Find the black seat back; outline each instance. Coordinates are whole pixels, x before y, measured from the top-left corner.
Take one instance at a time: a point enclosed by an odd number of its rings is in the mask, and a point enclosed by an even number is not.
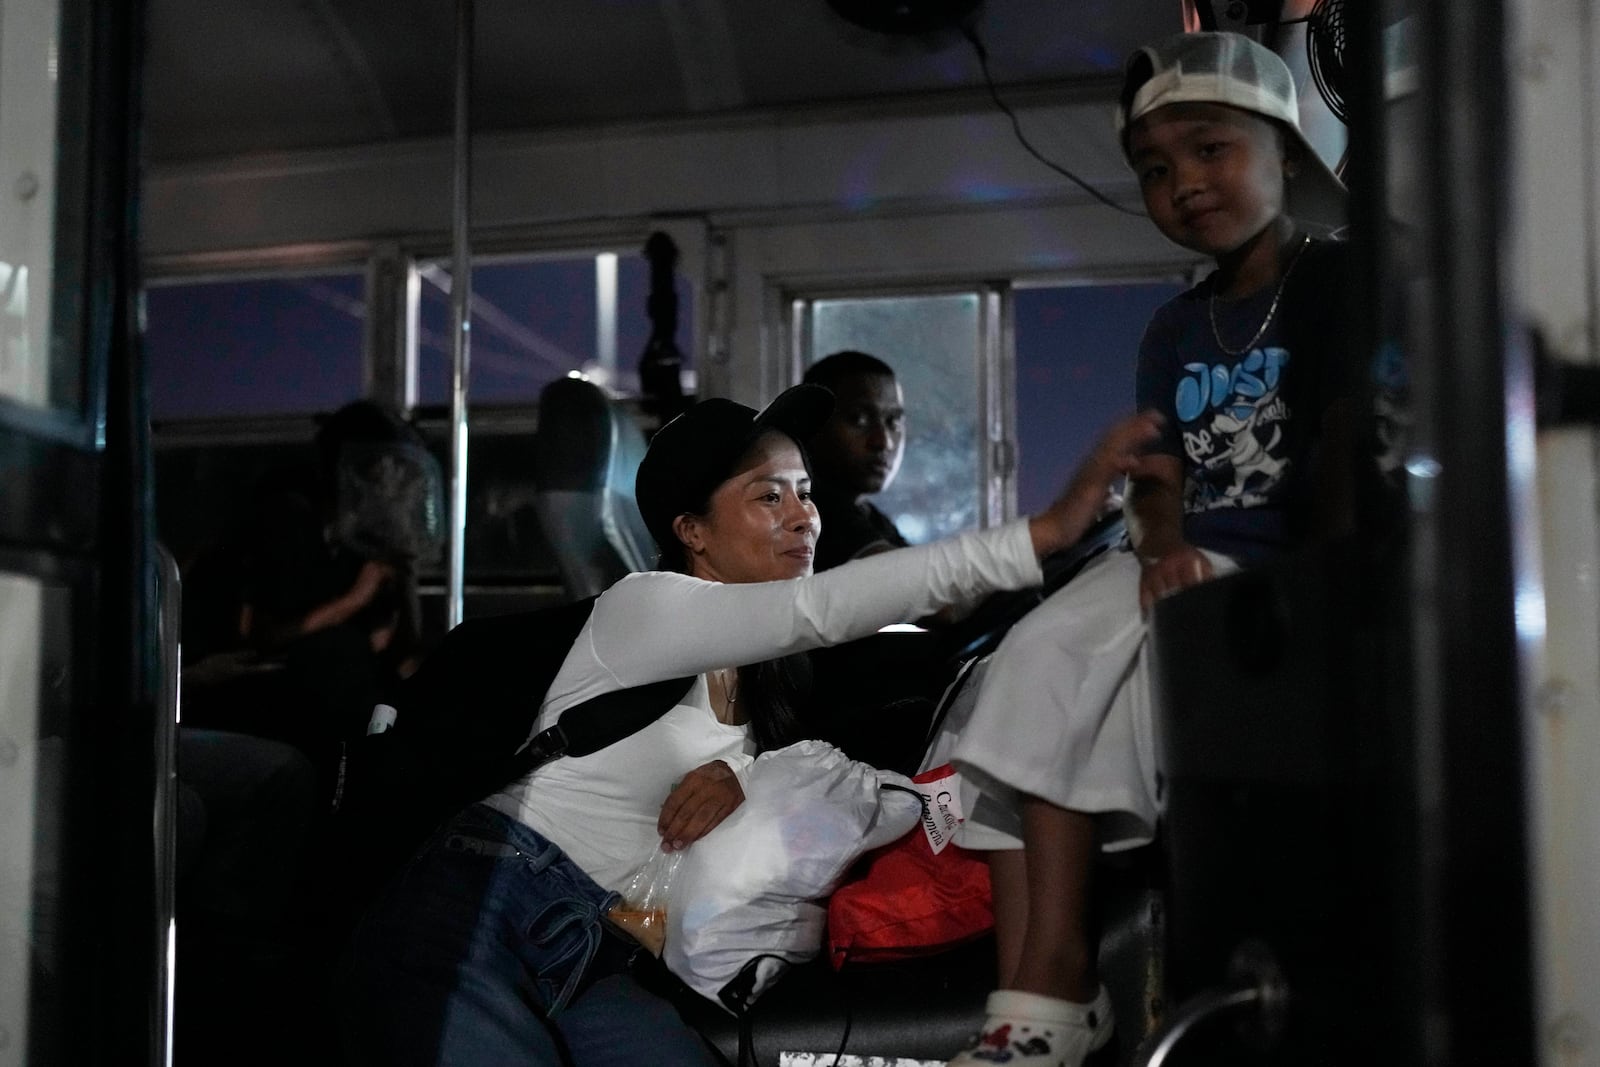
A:
[[[1361,917],[1377,914],[1370,896],[1378,884],[1373,837],[1384,829],[1364,814],[1373,802],[1379,722],[1371,721],[1362,614],[1363,583],[1336,546],[1322,546],[1203,584],[1160,602],[1153,615],[1152,648],[1166,771],[1165,841],[1169,868],[1169,993],[1178,1005],[1233,982],[1241,963],[1261,959],[1263,947],[1289,983],[1291,1000],[1285,1030],[1269,1041],[1252,1020],[1214,1034],[1185,1041],[1185,1053],[1206,1051],[1198,1062],[1241,1062],[1241,1041],[1270,1046],[1262,1062],[1303,1065],[1371,1060],[1350,1054],[1362,1040],[1338,1006],[1360,1001],[1360,990],[1378,988],[1369,972],[1374,931]]]
[[[536,510],[547,540],[553,549],[567,594],[574,599],[597,595],[627,573],[652,568],[656,557],[653,541],[643,523],[634,497],[634,480],[646,446],[644,435],[632,417],[594,383],[578,378],[561,378],[546,386],[540,397],[538,433],[535,440]]]

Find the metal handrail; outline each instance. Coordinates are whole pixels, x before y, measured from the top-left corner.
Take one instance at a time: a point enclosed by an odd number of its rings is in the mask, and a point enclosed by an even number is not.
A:
[[[1188,1001],[1142,1045],[1133,1062],[1133,1067],[1161,1067],[1181,1040],[1202,1022],[1249,1007],[1257,1008],[1260,1035],[1270,1042],[1281,1033],[1285,1025],[1290,994],[1287,981],[1271,950],[1261,942],[1252,940],[1239,945],[1229,963],[1229,987],[1205,991]]]
[[[175,981],[175,923],[177,851],[177,735],[180,712],[181,616],[181,576],[175,557],[163,546],[155,545],[155,559],[158,609],[159,689],[153,742],[154,746],[154,925],[153,935],[157,940],[157,997],[153,1032],[157,1045],[155,1063],[168,1065],[172,1063]]]
[[[1211,1018],[1240,1008],[1257,1004],[1262,1000],[1263,992],[1258,988],[1208,991],[1190,1000],[1153,1034],[1150,1042],[1141,1047],[1133,1062],[1133,1067],[1161,1067],[1178,1044],[1194,1027]]]

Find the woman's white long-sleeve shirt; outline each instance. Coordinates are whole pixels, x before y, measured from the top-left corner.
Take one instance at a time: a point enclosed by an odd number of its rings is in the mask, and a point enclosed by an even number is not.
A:
[[[790,581],[727,585],[669,572],[643,572],[624,577],[600,597],[547,693],[536,729],[548,728],[564,710],[604,693],[677,677],[702,674],[680,703],[648,727],[589,756],[559,758],[486,799],[490,805],[539,832],[561,848],[602,886],[618,890],[659,844],[656,823],[665,798],[687,771],[720,759],[742,776],[755,757],[749,727],[720,723],[711,710],[704,672],[758,662],[866,636],[891,623],[923,617],[948,604],[996,591],[1028,588],[1043,580],[1025,519],[996,528],[860,559],[816,575]]]

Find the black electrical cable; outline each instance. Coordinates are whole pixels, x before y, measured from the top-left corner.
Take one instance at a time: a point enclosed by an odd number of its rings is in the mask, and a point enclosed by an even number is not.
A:
[[[847,1045],[853,1027],[854,1007],[854,997],[847,993],[845,1004],[845,1022],[842,1037],[833,1058],[833,1067],[839,1067]],[[848,962],[848,949],[845,958],[841,964]]]
[[[1068,179],[1103,204],[1117,211],[1136,217],[1145,218],[1145,214],[1127,207],[1114,201],[1075,174],[1043,155],[1028,139],[1022,129],[1018,116],[1000,95],[989,69],[987,51],[972,26],[962,26],[962,34],[974,48],[988,92],[995,104],[1009,119],[1018,142],[1037,160]]]

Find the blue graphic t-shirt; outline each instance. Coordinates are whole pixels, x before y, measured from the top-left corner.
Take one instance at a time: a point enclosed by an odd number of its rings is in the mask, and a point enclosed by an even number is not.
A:
[[[1273,305],[1277,286],[1236,301],[1211,300],[1213,277],[1177,297],[1156,311],[1140,345],[1136,390],[1138,406],[1159,410],[1167,420],[1158,450],[1181,458],[1184,471],[1184,536],[1190,543],[1249,563],[1275,554],[1295,542],[1305,478],[1322,413],[1333,398],[1328,350],[1337,348],[1337,340],[1318,336],[1329,329],[1326,314],[1312,331],[1305,322],[1307,301],[1335,300],[1330,275],[1343,264],[1342,245],[1316,242],[1302,252],[1272,321],[1260,330]]]

